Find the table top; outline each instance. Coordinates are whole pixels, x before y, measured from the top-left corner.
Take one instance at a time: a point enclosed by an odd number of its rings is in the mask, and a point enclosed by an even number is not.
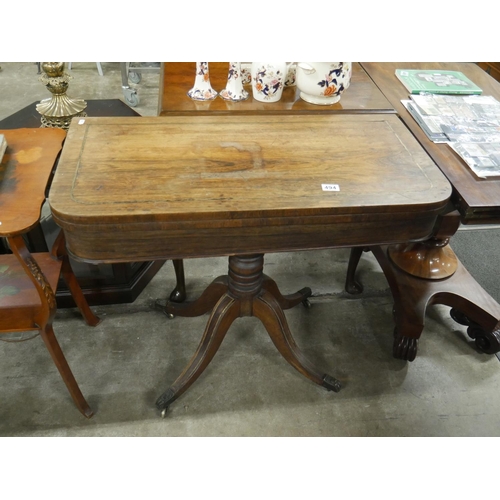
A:
[[[433,69],[461,71],[477,85],[483,89],[483,95],[491,95],[500,101],[500,84],[483,70],[474,63],[406,62],[378,63],[372,62],[360,64],[378,86],[405,123],[446,176],[452,185],[454,190],[452,199],[461,214],[463,223],[477,224],[500,223],[500,178],[479,179],[460,157],[446,144],[436,144],[429,140],[426,135],[401,103],[401,99],[408,99],[408,92],[395,75],[395,69]]]
[[[268,112],[273,114],[294,112],[299,113],[315,113],[322,114],[331,112],[338,113],[394,112],[393,107],[374,84],[358,63],[353,63],[353,72],[350,87],[344,91],[339,102],[328,106],[313,105],[302,100],[299,96],[299,92],[296,86],[284,88],[281,100],[275,103],[263,103],[253,99],[250,85],[244,86],[250,95],[247,100],[235,103],[226,101],[218,97],[212,101],[201,102],[192,100],[187,96],[187,92],[194,85],[196,62],[180,62],[178,63],[163,63],[160,86],[159,115],[194,113],[202,114],[208,111],[218,114],[228,114],[232,113],[253,114]],[[228,68],[228,62],[209,62],[209,68],[211,85],[217,92],[225,88],[227,82]]]
[[[391,114],[369,115],[292,115],[284,122],[280,116],[261,115],[141,117],[133,118],[86,118],[82,124],[72,121],[49,195],[53,218],[65,229],[69,250],[82,259],[108,261],[131,259],[177,258],[247,252],[247,250],[284,251],[288,248],[313,248],[342,245],[347,233],[336,242],[331,239],[342,223],[358,225],[358,234],[352,233],[350,243],[391,239],[401,241],[428,236],[436,217],[446,204],[451,192],[449,183],[397,117]],[[398,219],[397,227],[379,229],[370,235],[366,225],[376,220],[382,225]],[[307,235],[304,225],[311,225],[311,231],[325,233],[317,241]],[[168,235],[168,242],[155,244],[161,232]],[[322,184],[339,186],[339,191],[324,190]],[[329,232],[321,224],[335,224],[339,227]]]
[[[24,233],[33,228],[39,220],[42,206],[45,200],[46,189],[54,167],[57,156],[61,149],[66,133],[60,129],[36,129],[27,128],[12,130],[0,130],[0,134],[4,134],[8,145],[0,166],[0,238]]]

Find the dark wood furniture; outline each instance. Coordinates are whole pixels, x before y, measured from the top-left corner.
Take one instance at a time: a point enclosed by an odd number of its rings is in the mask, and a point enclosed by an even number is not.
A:
[[[488,74],[492,76],[495,80],[500,81],[500,62],[479,62],[476,64],[488,73]]]
[[[59,153],[66,133],[57,129],[20,129],[2,131],[8,141],[8,147],[0,165],[0,236],[6,239],[13,253],[0,255],[0,333],[34,331],[39,332],[78,409],[85,417],[90,418],[93,413],[81,392],[55,336],[52,325],[56,310],[55,292],[61,272],[74,299],[88,325],[95,326],[100,321],[91,311],[74,275],[65,250],[64,236],[61,230],[54,246],[54,257],[47,253],[30,253],[22,237],[39,222],[42,204],[45,200],[45,191],[51,177],[56,158]]]
[[[117,264],[102,264],[98,265],[71,261],[74,271],[88,301],[92,305],[96,305],[133,302],[163,265],[165,261],[139,262],[129,262]],[[54,240],[59,230],[50,217],[42,220],[42,224],[35,227],[26,235],[29,249],[38,252],[48,251],[48,247]],[[86,112],[90,116],[139,116],[137,112],[118,99],[104,99],[102,100],[88,100]],[[39,128],[41,124],[40,115],[36,110],[36,102],[29,105],[10,116],[0,121],[0,129]],[[76,307],[71,294],[65,282],[61,279],[56,295],[58,307]],[[176,268],[177,284],[175,289],[172,293],[179,301],[185,296],[182,263],[177,263]]]
[[[359,114],[289,115],[286,120],[274,115],[236,115],[218,116],[212,115],[141,118],[88,118],[83,125],[71,124],[49,197],[54,220],[64,229],[70,255],[88,262],[113,262],[221,256],[229,256],[228,275],[217,278],[196,301],[182,304],[168,303],[167,311],[185,317],[212,311],[198,349],[182,374],[157,401],[157,407],[164,410],[198,378],[214,355],[233,321],[240,316],[256,316],[262,321],[279,351],[292,366],[312,381],[331,390],[339,390],[339,382],[307,360],[295,342],[282,311],[308,298],[309,288],[284,297],[275,282],[263,273],[264,254],[271,252],[398,243],[429,238],[451,195],[450,185],[395,114]],[[337,184],[339,191],[327,188]]]
[[[436,144],[429,140],[400,101],[408,98],[407,91],[395,76],[395,69],[437,69],[461,71],[482,89],[484,95],[492,95],[500,100],[500,84],[474,63],[425,63],[394,62],[390,63],[360,63],[364,69],[396,110],[404,123],[449,180],[453,188],[450,211],[432,240],[406,245],[404,257],[395,254],[402,249],[371,247],[388,278],[395,301],[395,311],[396,325],[394,347],[394,356],[412,361],[416,357],[418,341],[424,327],[426,308],[432,304],[444,304],[452,307],[451,314],[456,321],[467,326],[469,335],[474,338],[479,349],[487,353],[500,352],[500,306],[475,280],[467,271],[447,244],[461,224],[487,224],[500,222],[500,178],[478,179],[457,154],[447,144]],[[358,294],[363,288],[355,280],[355,269],[362,252],[361,247],[352,250],[346,286],[347,291]]]
[[[162,65],[160,88],[160,97],[158,115],[163,116],[175,114],[204,114],[208,112],[212,114],[288,114],[292,113],[322,114],[326,112],[345,113],[394,112],[394,109],[358,63],[353,63],[353,71],[351,85],[343,94],[339,102],[330,106],[319,106],[307,103],[299,97],[299,92],[296,86],[285,87],[281,100],[275,103],[263,103],[253,99],[250,85],[244,87],[251,93],[247,100],[235,103],[226,101],[218,97],[212,101],[204,102],[194,101],[187,96],[187,91],[194,85],[196,63],[190,62],[169,63],[165,61]],[[209,62],[209,68],[211,85],[217,92],[225,88],[227,82],[228,68],[228,62]]]

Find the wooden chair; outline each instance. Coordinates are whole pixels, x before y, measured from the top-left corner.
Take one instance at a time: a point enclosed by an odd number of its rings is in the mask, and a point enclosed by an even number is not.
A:
[[[88,419],[94,414],[81,392],[55,336],[52,325],[56,310],[55,292],[61,272],[72,295],[86,322],[93,327],[101,321],[91,311],[73,272],[66,252],[64,236],[62,231],[55,241],[52,252],[30,253],[23,237],[38,223],[55,161],[65,138],[65,132],[59,129],[18,129],[1,131],[6,136],[8,146],[0,166],[0,237],[4,237],[13,254],[0,255],[0,333],[36,330],[40,334],[78,409]]]

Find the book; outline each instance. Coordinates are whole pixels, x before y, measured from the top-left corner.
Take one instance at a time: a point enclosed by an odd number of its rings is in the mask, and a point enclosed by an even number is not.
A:
[[[2,161],[3,157],[4,154],[7,147],[7,142],[4,135],[2,134],[0,134],[0,162]]]
[[[427,70],[423,69],[419,70],[400,69],[396,69],[396,76],[411,94],[429,93],[434,94],[457,94],[466,95],[475,94],[477,95],[482,93],[482,89],[475,84],[462,73],[458,71],[438,70]]]

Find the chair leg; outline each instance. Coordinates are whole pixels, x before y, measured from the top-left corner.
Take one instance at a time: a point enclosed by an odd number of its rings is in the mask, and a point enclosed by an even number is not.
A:
[[[95,326],[99,324],[101,320],[92,312],[76,278],[71,267],[68,257],[64,255],[61,270],[63,277],[67,284],[71,294],[77,306],[88,325]]]
[[[93,412],[82,394],[62,351],[56,338],[51,324],[47,324],[44,328],[40,328],[40,334],[63,380],[66,385],[75,404],[80,412],[87,418],[92,418]]]

